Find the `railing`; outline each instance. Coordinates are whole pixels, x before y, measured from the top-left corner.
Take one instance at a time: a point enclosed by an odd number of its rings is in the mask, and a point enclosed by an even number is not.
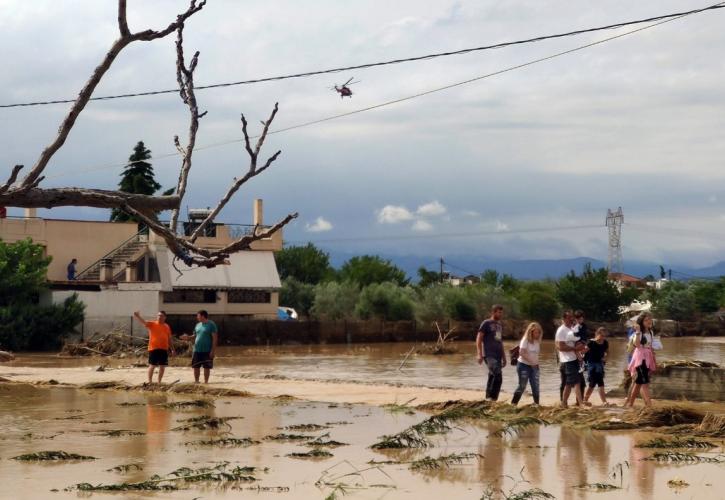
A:
[[[140,236],[148,236],[149,232],[148,227],[144,226],[143,228],[109,252],[90,265],[75,276],[75,280],[82,280],[84,276],[96,267],[100,267],[101,261],[105,259],[112,259],[115,254],[125,247],[131,242],[135,240],[140,241]]]

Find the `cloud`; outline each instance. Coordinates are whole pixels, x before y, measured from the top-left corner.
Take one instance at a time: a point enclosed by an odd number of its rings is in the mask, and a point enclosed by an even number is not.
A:
[[[321,216],[316,218],[312,224],[306,224],[306,230],[309,232],[324,232],[329,231],[334,227],[331,223],[322,217]]]
[[[444,206],[436,200],[419,206],[416,212],[417,215],[426,217],[444,215],[447,211],[446,207]]]
[[[378,222],[382,224],[394,224],[411,220],[414,218],[413,214],[404,206],[387,205],[379,210],[377,214]]]
[[[412,226],[412,230],[421,232],[425,232],[430,231],[433,229],[433,225],[427,221],[422,219],[420,219],[415,221],[415,222]]]
[[[501,232],[505,232],[509,231],[509,226],[505,223],[501,221],[497,220],[495,223],[496,231]]]
[[[481,214],[480,213],[474,210],[463,210],[462,213],[464,216],[471,217],[477,217]]]

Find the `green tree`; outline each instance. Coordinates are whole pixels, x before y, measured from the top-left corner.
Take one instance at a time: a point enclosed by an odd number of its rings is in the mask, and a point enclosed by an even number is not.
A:
[[[143,141],[139,141],[134,148],[133,154],[129,157],[129,161],[121,175],[121,180],[119,183],[119,190],[124,192],[137,194],[152,195],[160,189],[161,185],[155,180],[153,168],[151,163],[147,162],[151,157],[151,151],[145,147]],[[120,209],[116,208],[111,211],[110,221],[121,222],[135,221],[135,218]],[[173,193],[173,189],[164,193],[169,194]]]
[[[654,310],[657,315],[666,319],[670,319],[678,321],[683,321],[692,320],[696,317],[697,309],[696,299],[692,289],[683,283],[674,281],[670,281],[658,292],[656,301],[654,304]]]
[[[282,249],[275,254],[275,259],[280,277],[283,279],[291,277],[303,283],[314,284],[330,279],[334,276],[334,269],[330,266],[329,259],[329,254],[319,249],[311,243],[304,246],[293,246]]]
[[[430,271],[421,266],[417,271],[419,278],[417,286],[421,288],[426,288],[441,282],[441,277],[440,272]]]
[[[309,317],[311,309],[314,303],[315,292],[314,285],[302,282],[292,277],[288,277],[282,280],[282,287],[280,291],[280,305],[294,308],[301,316]]]
[[[332,282],[321,283],[315,286],[314,293],[314,304],[311,310],[311,314],[316,317],[320,318],[336,320],[354,318],[356,307],[360,293],[359,285],[349,282]]]
[[[525,318],[537,321],[543,325],[551,323],[559,314],[559,304],[556,297],[556,288],[540,282],[533,282],[523,285],[518,295],[522,314]]]
[[[392,282],[385,282],[381,283],[374,283],[362,289],[356,308],[356,313],[362,319],[378,318],[390,321],[407,320],[414,319],[414,303],[412,290],[407,287],[402,287]]]
[[[494,287],[498,286],[499,282],[499,274],[497,270],[491,269],[486,269],[482,274],[481,281],[485,284]]]
[[[616,320],[618,307],[628,302],[623,299],[615,284],[609,280],[607,269],[603,268],[595,270],[587,263],[579,277],[572,271],[557,282],[557,296],[559,300],[565,307],[583,310],[587,318],[596,321]]]
[[[723,291],[721,285],[718,283],[701,281],[699,282],[692,283],[691,287],[697,309],[702,313],[710,313],[719,310],[721,299],[722,301]]]
[[[383,259],[378,256],[365,255],[354,257],[348,260],[342,267],[339,272],[339,279],[342,281],[350,281],[358,284],[362,287],[377,283],[391,282],[401,286],[407,285],[409,281],[406,276],[405,272],[394,265],[388,260]]]
[[[46,272],[51,259],[45,256],[42,246],[33,243],[30,238],[10,244],[0,241],[0,347],[13,350],[37,350],[58,348],[63,338],[75,328],[83,319],[84,305],[75,294],[67,298],[62,305],[55,304],[43,306],[39,304],[39,295],[47,289]]]

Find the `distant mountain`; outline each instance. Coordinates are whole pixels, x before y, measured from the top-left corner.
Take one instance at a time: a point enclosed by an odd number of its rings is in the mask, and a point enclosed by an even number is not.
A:
[[[557,279],[571,271],[580,272],[587,263],[596,268],[606,267],[607,263],[602,260],[586,257],[559,259],[506,260],[467,255],[444,256],[444,270],[456,276],[463,276],[471,274],[478,275],[487,269],[494,269],[500,273],[510,274],[518,279],[529,280],[552,278]],[[417,278],[417,271],[420,266],[432,271],[438,271],[440,267],[438,256],[406,256],[379,254],[382,258],[387,259],[406,272],[414,282]],[[678,265],[673,271],[673,278],[684,279],[695,277],[711,277],[725,275],[725,260],[707,268],[692,268]],[[639,277],[652,276],[659,277],[659,263],[640,261],[624,261],[624,272]],[[353,254],[330,252],[331,265],[338,268],[346,261],[357,254]]]

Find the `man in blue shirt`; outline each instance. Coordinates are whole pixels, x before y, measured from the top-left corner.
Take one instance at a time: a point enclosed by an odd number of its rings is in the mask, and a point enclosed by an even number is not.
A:
[[[477,360],[479,364],[486,363],[488,370],[488,376],[485,395],[487,400],[497,401],[502,383],[502,368],[506,366],[506,358],[504,352],[502,338],[503,327],[502,322],[504,311],[503,305],[494,305],[491,310],[491,317],[483,322],[478,329],[476,341],[477,353]]]
[[[208,383],[211,369],[213,369],[213,361],[218,340],[218,332],[216,324],[212,321],[208,319],[208,312],[205,310],[200,310],[197,314],[197,323],[194,329],[194,335],[182,335],[180,339],[194,341],[194,347],[191,365],[193,369],[195,382],[198,383],[200,379],[200,373],[202,366],[204,369],[204,383]]]

